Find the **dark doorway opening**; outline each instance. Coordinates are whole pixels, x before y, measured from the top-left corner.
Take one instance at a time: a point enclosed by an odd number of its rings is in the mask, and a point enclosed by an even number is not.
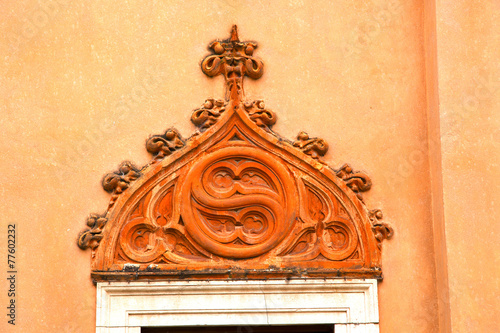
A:
[[[182,327],[145,327],[141,328],[141,333],[334,333],[334,324],[328,325],[294,325],[264,326],[251,326],[247,325],[233,326],[204,326]]]

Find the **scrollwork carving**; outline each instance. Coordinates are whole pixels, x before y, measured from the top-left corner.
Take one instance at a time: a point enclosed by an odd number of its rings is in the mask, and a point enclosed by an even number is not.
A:
[[[213,125],[217,121],[220,116],[225,110],[225,101],[218,99],[207,99],[202,107],[193,111],[191,118],[192,123],[202,130],[206,129]]]
[[[305,260],[309,261],[315,259],[320,255],[325,259],[335,261],[344,260],[351,256],[357,248],[358,244],[358,239],[357,234],[351,222],[340,218],[326,223],[322,222],[317,223],[312,227],[305,228],[283,254],[284,260]]]
[[[167,250],[163,254],[163,259],[170,263],[181,264],[191,264],[194,262],[206,262],[209,258],[195,248],[187,238],[180,232],[176,229],[169,228],[164,230],[168,246]],[[217,261],[216,259],[212,259],[213,261]]]
[[[121,233],[123,241],[120,242],[122,249],[127,257],[131,259],[135,262],[144,263],[153,261],[163,254],[167,249],[167,244],[162,234],[162,229],[159,227],[154,225],[148,220],[142,217],[138,217],[127,224]]]
[[[155,160],[163,159],[164,157],[169,155],[173,152],[184,146],[184,142],[181,137],[178,131],[174,129],[169,129],[162,135],[155,135],[149,138],[146,143],[146,148],[148,152],[154,155]]]
[[[320,156],[324,156],[328,150],[329,147],[327,142],[320,138],[310,138],[306,132],[303,131],[298,134],[297,139],[293,144],[293,146],[298,148],[308,155],[318,160]]]
[[[273,160],[271,156],[254,148],[246,147],[227,147],[208,155],[193,168],[186,177],[184,189],[181,195],[183,204],[182,216],[186,218],[186,229],[196,242],[216,255],[232,258],[247,258],[261,255],[277,245],[294,225],[284,222],[289,220],[295,209],[294,203],[296,195],[292,193],[293,186],[284,186],[284,180],[289,177],[287,170],[279,161]]]
[[[301,203],[301,218],[302,224],[298,227],[302,229],[282,254],[285,260],[299,261],[328,260],[334,261],[345,260],[351,256],[356,250],[358,245],[358,234],[353,223],[350,219],[335,214],[334,204],[326,189],[320,184],[310,180],[302,179],[303,186],[300,193]]]
[[[220,74],[224,75],[226,82],[226,99],[240,100],[243,95],[243,76],[247,76],[253,79],[257,79],[261,77],[263,73],[263,62],[252,56],[257,44],[253,42],[240,42],[236,25],[233,26],[230,39],[223,41],[219,41],[213,42],[210,46],[214,54],[206,57],[201,64],[202,71],[209,76],[215,76]]]
[[[158,200],[153,207],[152,216],[155,220],[156,224],[160,226],[166,226],[171,220],[173,216],[173,209],[174,211],[173,203],[173,199],[174,187],[172,186],[165,191],[158,199]]]
[[[369,211],[369,217],[372,225],[372,229],[374,233],[375,239],[376,237],[378,247],[381,248],[381,242],[385,239],[389,239],[393,236],[394,232],[392,227],[388,224],[380,220],[384,217],[380,209],[374,209]]]
[[[355,192],[358,198],[363,202],[363,198],[361,192],[367,191],[371,188],[372,184],[370,177],[364,173],[357,171],[354,172],[352,168],[349,164],[344,164],[340,169],[336,171],[336,175],[344,181],[349,188]]]
[[[331,199],[322,185],[310,179],[308,180],[302,178],[301,181],[302,184],[300,192],[300,199],[302,203],[300,209],[301,209],[300,216],[308,225],[315,224],[331,219],[335,210]]]
[[[134,166],[131,162],[126,161],[121,164],[118,171],[108,174],[103,178],[102,185],[105,191],[112,193],[112,197],[109,204],[108,209],[112,207],[120,194],[129,187],[129,184],[141,176],[140,170]]]
[[[90,248],[94,250],[98,247],[100,242],[103,237],[102,232],[104,227],[108,221],[105,215],[91,214],[87,220],[87,224],[88,228],[82,231],[78,239],[78,245],[81,249],[86,250],[84,249]]]
[[[141,263],[164,262],[169,262],[179,264],[185,264],[189,262],[203,260],[207,259],[189,243],[179,230],[171,228],[163,228],[155,225],[147,219],[142,217],[138,217],[129,222],[121,232],[122,241],[120,243],[121,249],[126,257],[132,261]]]
[[[234,26],[230,39],[211,43],[212,54],[206,57],[200,66],[207,76],[224,75],[226,83],[226,100],[207,99],[203,106],[193,111],[191,121],[200,129],[185,141],[175,129],[168,129],[164,134],[150,137],[146,143],[146,150],[153,155],[153,160],[140,169],[125,161],[116,172],[105,175],[102,184],[104,189],[113,195],[105,215],[90,215],[85,229],[78,237],[78,247],[92,249],[93,278],[97,280],[131,278],[190,278],[233,277],[233,273],[244,277],[267,278],[273,276],[286,277],[290,275],[315,276],[381,277],[380,258],[381,241],[394,235],[392,228],[381,220],[381,210],[368,211],[360,201],[362,192],[371,188],[371,180],[365,173],[354,171],[347,163],[338,170],[329,169],[320,159],[329,149],[326,141],[301,132],[293,143],[278,136],[269,128],[276,123],[276,115],[266,107],[262,100],[244,102],[243,85],[244,75],[257,80],[263,73],[263,63],[252,56],[257,43],[240,41]],[[119,201],[118,196],[126,190],[127,194]]]
[[[257,100],[255,101],[244,102],[244,107],[251,120],[255,122],[259,127],[267,127],[269,128],[276,123],[276,116],[274,112],[265,108],[264,100]]]

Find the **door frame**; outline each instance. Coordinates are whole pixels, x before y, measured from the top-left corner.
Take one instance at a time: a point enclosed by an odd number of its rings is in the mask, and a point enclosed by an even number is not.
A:
[[[249,328],[253,325],[333,324],[337,333],[379,332],[377,285],[377,279],[285,279],[281,280],[223,280],[201,281],[165,281],[101,282],[97,283],[96,333],[140,333],[141,327],[152,326],[161,326],[236,325]],[[248,329],[241,332],[252,332]]]

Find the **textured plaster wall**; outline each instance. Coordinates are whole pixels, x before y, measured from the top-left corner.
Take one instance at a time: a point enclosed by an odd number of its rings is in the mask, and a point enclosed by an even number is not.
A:
[[[368,207],[381,208],[396,232],[393,239],[383,243],[384,280],[379,286],[381,332],[438,332],[438,310],[429,153],[424,22],[424,4],[418,0],[328,1],[200,1],[189,3],[169,1],[109,1],[75,2],[59,0],[1,3],[0,42],[0,150],[3,154],[0,199],[1,218],[0,244],[5,244],[6,224],[18,223],[18,313],[16,330],[20,332],[93,332],[95,323],[95,288],[90,280],[90,254],[77,248],[76,239],[89,213],[104,211],[109,197],[100,186],[101,177],[126,159],[143,166],[149,158],[144,146],[146,138],[174,125],[186,137],[195,131],[189,120],[192,110],[202,104],[207,97],[223,97],[223,80],[206,78],[198,67],[210,40],[227,37],[232,24],[238,24],[241,38],[255,40],[260,44],[255,54],[265,62],[265,74],[259,81],[245,83],[248,98],[263,98],[279,118],[274,130],[291,140],[301,129],[327,140],[331,147],[325,159],[335,168],[346,162],[370,174],[375,186],[364,196]],[[474,65],[487,80],[499,70],[490,64],[498,48],[498,6],[493,0],[471,10],[465,1],[440,1],[437,7],[440,96],[442,102],[443,162],[446,229],[453,328],[462,332],[487,328],[498,304],[486,288],[498,290],[491,250],[496,236],[491,230],[495,196],[494,174],[498,174],[498,106],[498,90],[480,101],[481,105],[455,128],[448,123],[447,109],[460,105],[464,95],[476,93]],[[0,299],[6,303],[5,279],[0,276]],[[5,318],[0,321],[0,331],[8,329]]]
[[[498,60],[500,55],[500,1],[479,1],[471,5],[470,1],[441,0],[437,2],[438,32],[437,36],[438,46],[439,91],[441,118],[444,206],[448,260],[450,304],[452,329],[456,332],[493,332],[498,330],[500,284],[498,277],[500,273],[500,253],[498,249],[500,229],[499,218],[500,211],[499,207],[500,189],[498,184],[500,171],[500,65]]]

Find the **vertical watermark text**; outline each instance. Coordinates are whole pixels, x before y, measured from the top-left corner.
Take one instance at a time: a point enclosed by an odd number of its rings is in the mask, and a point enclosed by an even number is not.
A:
[[[7,275],[8,287],[7,294],[8,298],[7,315],[9,324],[14,325],[16,324],[16,302],[17,282],[16,249],[16,224],[9,224],[7,227],[8,242],[7,243]]]

